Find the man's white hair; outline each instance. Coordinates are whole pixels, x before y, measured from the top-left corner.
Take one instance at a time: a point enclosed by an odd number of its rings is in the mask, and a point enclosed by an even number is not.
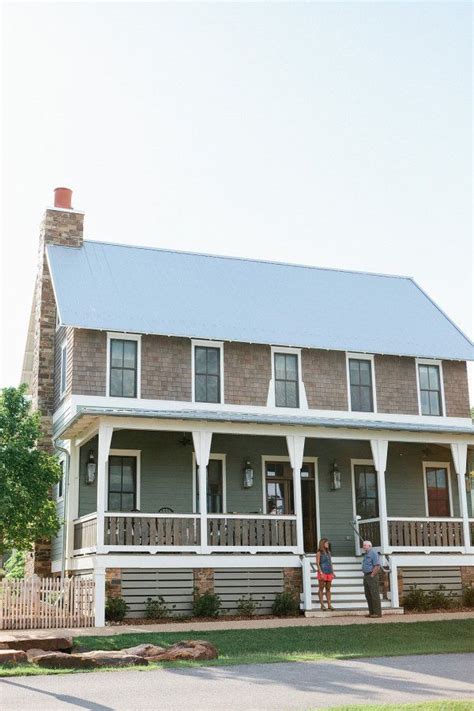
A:
[[[366,541],[363,541],[363,546],[368,545],[370,547],[372,547],[372,542],[368,540],[364,540]]]

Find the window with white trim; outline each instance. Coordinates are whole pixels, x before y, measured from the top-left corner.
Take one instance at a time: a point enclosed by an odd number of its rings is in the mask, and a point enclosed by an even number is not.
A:
[[[374,386],[373,379],[372,360],[368,358],[356,357],[348,357],[348,375],[350,395],[351,410],[359,412],[375,412],[374,397]]]
[[[299,408],[299,370],[298,355],[295,353],[286,353],[274,352],[275,406],[280,407]]]
[[[63,343],[61,347],[60,360],[60,397],[63,397],[66,391],[67,381],[67,344]]]
[[[422,363],[418,363],[418,373],[420,406],[421,415],[442,416],[443,412],[441,380],[441,374],[439,365],[435,364]]]
[[[109,396],[118,397],[136,398],[138,393],[138,374],[139,344],[136,339],[125,339],[118,337],[110,337],[109,342]]]
[[[193,344],[193,396],[194,402],[211,403],[221,403],[223,400],[223,344],[203,341],[204,342],[195,341]]]

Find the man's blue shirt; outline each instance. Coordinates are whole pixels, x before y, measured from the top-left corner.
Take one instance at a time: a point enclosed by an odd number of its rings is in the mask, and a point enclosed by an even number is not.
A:
[[[371,573],[376,566],[380,565],[379,554],[371,548],[364,555],[362,561],[362,570],[364,574]]]

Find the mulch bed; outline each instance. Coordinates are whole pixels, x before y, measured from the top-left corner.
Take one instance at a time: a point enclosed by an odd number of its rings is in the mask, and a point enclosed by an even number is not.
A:
[[[220,615],[217,617],[169,617],[156,619],[142,618],[127,618],[120,622],[106,622],[106,626],[128,626],[157,624],[161,624],[199,622],[221,622],[234,621],[276,619],[280,619],[274,615],[256,615],[252,616],[232,615]],[[296,614],[286,615],[285,617],[297,618],[302,616],[298,613]]]

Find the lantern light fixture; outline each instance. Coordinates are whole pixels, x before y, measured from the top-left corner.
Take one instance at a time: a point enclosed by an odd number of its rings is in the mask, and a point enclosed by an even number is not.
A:
[[[341,473],[339,469],[336,461],[334,461],[331,471],[331,490],[335,491],[341,489]]]
[[[96,474],[96,465],[94,451],[91,449],[89,452],[86,470],[86,483],[90,485],[95,482]]]
[[[249,459],[246,458],[243,471],[243,488],[252,488],[254,481],[254,471],[251,463]]]

